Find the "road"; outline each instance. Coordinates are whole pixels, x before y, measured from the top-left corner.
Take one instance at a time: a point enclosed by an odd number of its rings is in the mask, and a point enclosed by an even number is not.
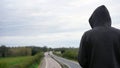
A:
[[[58,63],[52,58],[48,55],[48,52],[47,52],[43,55],[45,55],[44,60],[40,68],[61,68],[60,64]]]
[[[73,61],[60,57],[57,56],[52,54],[52,52],[49,54],[56,59],[58,61],[66,65],[70,68],[83,68],[81,67],[80,66],[77,62]]]

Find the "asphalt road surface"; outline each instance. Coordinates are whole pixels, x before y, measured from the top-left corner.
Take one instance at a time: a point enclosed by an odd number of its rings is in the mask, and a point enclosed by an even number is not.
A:
[[[60,64],[58,63],[52,58],[48,55],[48,52],[46,52],[45,55],[44,60],[40,68],[61,68]]]
[[[57,56],[52,54],[52,52],[50,52],[50,55],[56,59],[58,61],[66,65],[70,68],[82,68],[77,62],[73,61],[60,57]]]

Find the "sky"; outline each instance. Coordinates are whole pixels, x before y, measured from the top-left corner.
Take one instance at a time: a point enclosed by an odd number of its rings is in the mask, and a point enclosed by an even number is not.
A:
[[[12,47],[21,46],[38,46],[42,47],[44,46],[56,48],[59,47],[79,47],[81,36],[82,38],[83,33],[91,28],[89,24],[88,20],[91,15],[96,8],[101,5],[105,5],[108,9],[110,13],[112,20],[112,26],[120,29],[120,4],[120,0],[1,0],[0,3],[0,45],[4,45]]]

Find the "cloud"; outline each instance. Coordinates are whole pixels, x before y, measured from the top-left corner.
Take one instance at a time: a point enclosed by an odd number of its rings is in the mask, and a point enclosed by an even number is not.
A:
[[[80,39],[80,38],[82,35],[82,33],[80,32],[73,32],[75,33],[71,32],[63,32],[65,33],[60,33],[46,34],[35,36],[2,36],[0,42],[0,44],[6,44],[6,46],[9,42],[9,45],[15,46],[19,46],[23,45],[21,46],[28,45],[26,46],[31,45],[44,46],[45,45],[49,47],[54,47],[52,46],[57,47],[59,44],[62,48],[65,43],[68,48],[71,44],[72,46],[71,47],[75,44],[74,48],[75,47],[78,47],[80,45],[75,43],[79,43]],[[16,43],[18,45],[13,45]]]
[[[89,25],[88,20],[90,16],[93,12],[95,8],[103,4],[106,5],[109,10],[110,11],[113,23],[113,26],[116,27],[120,28],[119,25],[118,27],[120,21],[119,19],[120,15],[119,12],[120,12],[118,8],[120,8],[119,1],[117,0],[112,1],[108,0],[99,0],[101,1],[95,0],[68,0],[70,1],[66,0],[32,0],[2,0],[0,3],[0,39],[0,45],[5,44],[9,46],[13,46],[20,45],[18,46],[29,45],[37,45],[44,46],[40,44],[43,43],[50,47],[57,47],[62,46],[60,47],[67,45],[67,47],[72,46],[78,47],[79,45],[79,41],[83,33],[91,28]]]

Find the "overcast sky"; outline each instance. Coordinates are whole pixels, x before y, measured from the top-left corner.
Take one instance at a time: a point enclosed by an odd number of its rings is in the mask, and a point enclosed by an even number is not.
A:
[[[0,3],[0,45],[15,46],[28,46],[32,45],[39,46],[45,46],[45,45],[49,47],[79,47],[80,40],[83,33],[91,28],[89,25],[88,20],[91,15],[95,9],[96,8],[101,5],[106,5],[111,15],[112,19],[112,26],[113,26],[120,29],[120,0],[1,0]]]

